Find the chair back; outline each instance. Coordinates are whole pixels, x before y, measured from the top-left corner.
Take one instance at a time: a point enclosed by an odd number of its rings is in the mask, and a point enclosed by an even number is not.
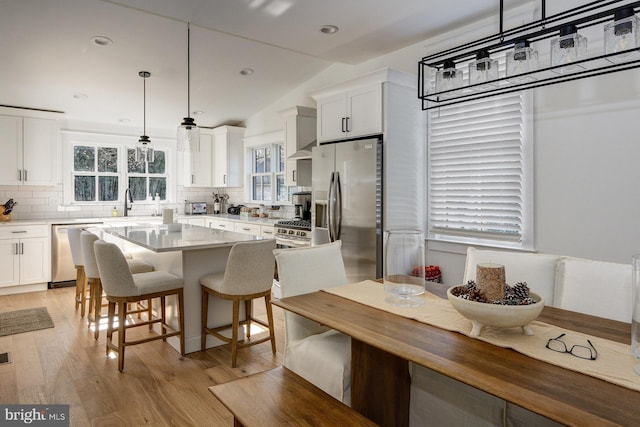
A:
[[[83,231],[80,235],[82,254],[84,265],[84,269],[85,273],[88,278],[95,279],[100,277],[97,265],[96,260],[94,249],[94,242],[99,240],[98,236],[88,231]]]
[[[225,294],[232,295],[249,295],[264,292],[271,288],[273,284],[275,265],[275,261],[273,251],[276,246],[275,239],[266,240],[239,242],[234,244],[230,251],[225,269],[224,278],[220,291]]]
[[[302,248],[280,249],[274,250],[277,265],[282,297],[287,297],[314,292],[323,289],[347,284],[347,278],[341,251],[341,240],[327,244]],[[285,312],[285,330],[287,345],[311,335],[322,333],[330,329],[310,320],[289,312]]]
[[[79,227],[69,227],[67,232],[72,258],[74,265],[79,266],[83,266],[84,264],[82,253],[81,244],[81,239],[80,237],[83,230]]]
[[[96,240],[94,243],[94,249],[97,266],[104,291],[109,296],[119,297],[122,296],[131,296],[137,294],[137,288],[134,281],[125,258],[119,247],[112,243],[109,243],[102,240]]]

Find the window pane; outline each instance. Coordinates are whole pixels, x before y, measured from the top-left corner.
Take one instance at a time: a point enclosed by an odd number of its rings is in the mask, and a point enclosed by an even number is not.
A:
[[[95,151],[94,147],[82,146],[74,146],[74,171],[95,171]]]
[[[95,180],[95,176],[74,176],[74,201],[94,201],[96,197]]]
[[[147,196],[147,177],[129,177],[129,188],[131,192],[132,196],[134,200],[146,200]]]
[[[285,169],[285,149],[283,144],[276,146],[278,147],[278,151],[277,168],[276,172],[283,172]]]
[[[271,201],[272,199],[271,180],[271,176],[263,176],[263,182],[262,180],[263,188],[263,196],[262,200],[265,201]]]
[[[159,174],[165,174],[165,165],[166,161],[165,160],[166,156],[164,151],[160,151],[154,150],[154,161],[149,163],[148,164],[148,173]],[[155,191],[151,193],[155,195]]]
[[[98,176],[99,190],[99,201],[118,201],[118,177],[112,176]]]
[[[277,175],[276,177],[276,181],[277,201],[287,201],[288,199],[288,193],[287,188],[284,183],[284,175]]]
[[[135,149],[127,149],[127,153],[128,173],[145,173],[145,162],[141,159],[140,161],[136,161],[135,155],[136,151]]]
[[[150,177],[149,180],[150,193],[154,198],[156,193],[158,193],[161,200],[166,200],[166,178]]]
[[[254,200],[262,200],[262,195],[261,176],[254,176],[252,181],[253,181],[252,189],[253,197]]]
[[[265,158],[264,162],[265,166],[265,172],[271,172],[272,167],[271,166],[272,163],[271,158],[271,148],[267,147],[266,149],[265,147]]]
[[[258,149],[254,149],[254,172],[257,173],[264,173],[265,171],[265,167],[264,150],[265,149],[262,148]]]
[[[117,148],[98,148],[98,172],[110,172],[117,173]]]

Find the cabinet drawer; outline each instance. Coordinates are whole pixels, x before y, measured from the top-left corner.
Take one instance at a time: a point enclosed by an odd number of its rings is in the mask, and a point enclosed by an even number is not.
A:
[[[258,224],[250,224],[238,222],[234,224],[234,231],[236,232],[260,236],[261,234],[261,226]]]
[[[208,221],[208,227],[216,229],[224,230],[229,231],[234,231],[234,225],[232,222],[223,220],[215,219]]]
[[[29,225],[25,226],[11,225],[4,225],[0,227],[0,239],[13,239],[17,238],[20,239],[24,238],[45,237],[49,237],[50,226],[46,225]]]
[[[261,236],[267,238],[274,238],[274,226],[272,225],[262,225],[261,228]]]

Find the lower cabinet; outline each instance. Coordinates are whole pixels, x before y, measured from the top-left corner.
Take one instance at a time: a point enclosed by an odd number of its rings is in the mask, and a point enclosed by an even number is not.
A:
[[[275,234],[274,226],[272,225],[261,225],[261,236],[267,238],[274,238]]]
[[[207,227],[212,228],[228,231],[234,231],[234,222],[225,220],[215,219],[208,219],[207,222]]]
[[[187,224],[205,227],[207,226],[205,218],[201,218],[197,217],[199,218],[179,218],[177,221],[178,223]]]
[[[261,235],[261,228],[260,224],[251,224],[239,222],[234,223],[234,230],[235,232],[247,234],[259,236]]]
[[[49,282],[51,273],[49,227],[44,225],[23,227],[17,226],[3,226],[0,232],[0,287],[6,287]]]

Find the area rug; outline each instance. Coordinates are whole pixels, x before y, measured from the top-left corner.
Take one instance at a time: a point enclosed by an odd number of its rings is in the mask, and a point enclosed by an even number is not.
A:
[[[3,336],[28,332],[42,329],[53,328],[54,324],[48,312],[46,307],[37,307],[39,308],[26,309],[7,312],[0,312],[0,336]]]

